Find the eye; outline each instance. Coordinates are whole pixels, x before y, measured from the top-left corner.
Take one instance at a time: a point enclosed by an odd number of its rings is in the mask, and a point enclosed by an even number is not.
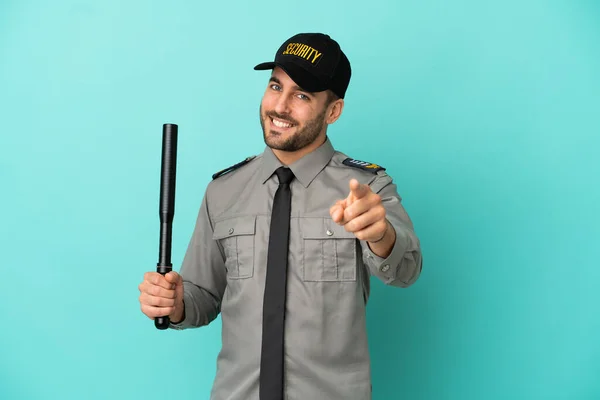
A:
[[[281,87],[277,84],[272,84],[271,83],[270,88],[274,90],[279,91],[281,90]]]
[[[299,99],[306,101],[311,99],[306,95],[301,93],[300,93],[296,96],[299,98],[301,98]]]

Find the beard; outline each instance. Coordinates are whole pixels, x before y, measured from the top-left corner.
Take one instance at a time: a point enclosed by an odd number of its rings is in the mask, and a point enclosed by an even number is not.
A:
[[[261,104],[259,111],[259,117],[263,133],[263,137],[266,145],[272,149],[290,152],[298,151],[313,143],[319,136],[325,126],[325,122],[326,108],[313,119],[306,122],[304,126],[284,140],[276,140],[283,137],[284,134],[273,129],[267,134],[267,124],[271,125],[269,119],[274,118],[289,122],[297,127],[300,125],[289,114],[280,114],[274,111],[263,112]]]

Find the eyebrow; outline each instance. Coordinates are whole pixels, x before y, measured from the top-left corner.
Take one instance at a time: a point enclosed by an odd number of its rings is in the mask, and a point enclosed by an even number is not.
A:
[[[295,90],[298,90],[309,94],[314,95],[313,93],[303,89],[297,85],[296,85],[291,89]],[[275,76],[271,76],[270,78],[270,82],[274,82],[280,85],[282,85],[281,81],[276,77]]]

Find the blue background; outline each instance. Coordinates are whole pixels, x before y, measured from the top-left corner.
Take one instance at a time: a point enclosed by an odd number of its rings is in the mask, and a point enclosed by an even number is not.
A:
[[[394,178],[423,245],[424,269],[420,280],[408,290],[388,288],[376,280],[368,312],[375,399],[600,399],[599,224],[600,4],[595,1],[460,1],[276,2],[116,1],[57,0],[53,2],[4,0],[0,4],[0,156],[1,268],[0,399],[207,399],[215,372],[215,361],[220,345],[220,321],[200,330],[160,332],[139,310],[137,287],[145,271],[154,270],[158,255],[158,192],[162,123],[180,124],[173,261],[178,271],[209,175],[264,149],[257,112],[269,73],[252,71],[254,64],[271,59],[284,39],[300,31],[324,31],[338,40],[350,58],[354,73],[342,118],[329,131],[334,145],[353,157],[383,165]]]

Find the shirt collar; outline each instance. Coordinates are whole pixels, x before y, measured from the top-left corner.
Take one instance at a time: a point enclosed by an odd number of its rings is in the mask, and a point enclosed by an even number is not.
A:
[[[327,136],[325,142],[315,150],[288,166],[293,172],[295,177],[304,187],[308,187],[317,175],[329,162],[334,155],[335,151],[328,137]],[[261,180],[263,184],[272,176],[275,170],[283,165],[277,158],[271,149],[267,146],[263,153],[263,159],[261,175]]]

